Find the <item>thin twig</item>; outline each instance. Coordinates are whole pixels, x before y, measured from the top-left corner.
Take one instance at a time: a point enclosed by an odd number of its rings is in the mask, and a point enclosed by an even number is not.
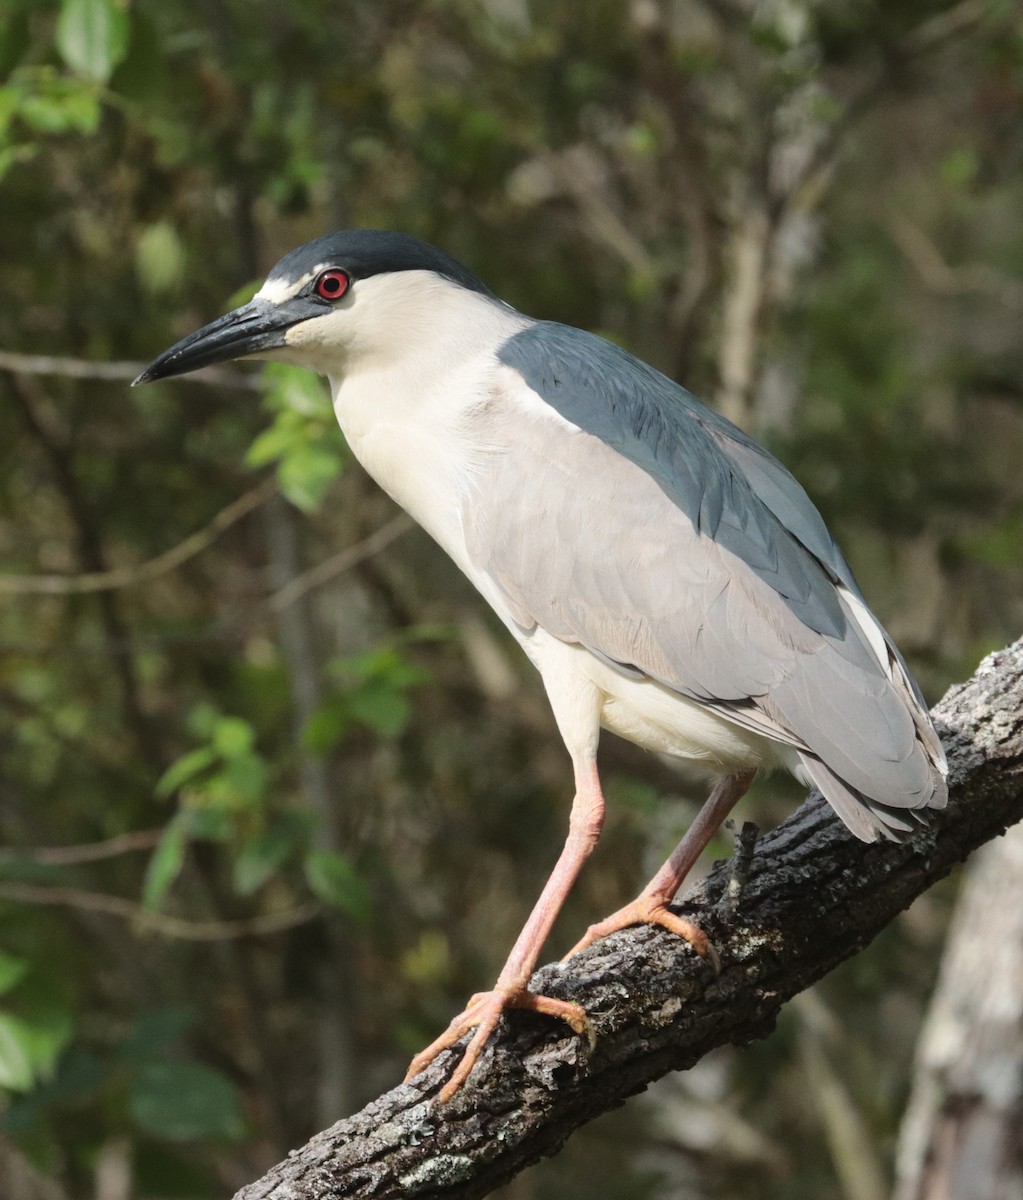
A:
[[[147,582],[176,568],[205,550],[227,529],[267,500],[276,490],[276,479],[268,477],[225,507],[205,526],[174,547],[140,564],[104,571],[67,575],[0,575],[0,593],[66,595],[115,590]]]
[[[71,865],[99,861],[135,851],[151,849],[157,845],[164,833],[163,829],[128,832],[97,842],[74,845],[22,848],[6,848],[0,851],[0,863],[19,862],[28,862],[45,865]]]
[[[344,549],[322,562],[298,575],[269,597],[267,603],[274,612],[279,612],[295,602],[310,591],[376,554],[392,542],[412,529],[415,523],[406,513],[400,513],[361,541]]]
[[[938,248],[919,227],[901,214],[895,214],[888,220],[888,229],[899,248],[912,265],[926,287],[937,293],[946,295],[971,294],[988,295],[1013,308],[1023,308],[1023,284],[985,263],[972,263],[954,267],[945,261]]]
[[[150,581],[176,568],[208,548],[223,532],[270,498],[276,492],[276,481],[269,477],[224,508],[205,526],[174,547],[143,563],[102,572],[93,572],[74,575],[22,575],[0,574],[0,594],[27,595],[32,594],[69,595],[121,589]],[[266,600],[270,609],[278,613],[306,594],[380,551],[414,527],[414,522],[405,513],[400,513],[360,542],[346,548],[299,575]]]
[[[326,561],[302,573],[278,592],[238,610],[228,618],[220,617],[203,630],[137,638],[132,644],[135,648],[176,646],[214,641],[226,643],[244,636],[244,631],[237,628],[242,612],[248,618],[263,605],[272,611],[277,611],[293,603],[309,591],[328,582],[333,578],[377,553],[400,536],[415,527],[414,522],[402,513],[361,541],[346,548]],[[82,642],[72,645],[55,645],[0,642],[0,652],[45,656],[61,655],[66,656],[106,652],[109,648],[106,644]],[[4,580],[11,577],[0,576],[0,595],[5,591]]]
[[[149,910],[140,904],[120,897],[69,887],[54,887],[16,882],[1,882],[0,898],[23,903],[67,907],[110,915],[139,927],[140,931],[153,932],[180,940],[201,942],[227,940],[278,933],[305,923],[320,915],[324,906],[318,902],[311,902],[285,911],[247,919],[224,921],[192,921]]]
[[[950,8],[924,20],[906,34],[903,40],[903,46],[909,53],[920,54],[960,37],[972,27],[981,24],[993,15],[993,7],[989,0],[962,0]]]
[[[0,350],[0,369],[21,375],[54,376],[75,379],[117,381],[131,382],[149,365],[145,362],[127,361],[97,362],[61,356],[36,355]],[[245,390],[260,391],[262,386],[258,376],[223,367],[208,367],[192,375],[191,380],[202,384],[233,387]]]

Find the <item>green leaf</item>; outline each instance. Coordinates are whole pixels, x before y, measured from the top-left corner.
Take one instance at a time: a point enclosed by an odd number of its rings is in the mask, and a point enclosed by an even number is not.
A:
[[[34,1073],[32,1067],[32,1039],[28,1026],[22,1021],[7,1013],[0,1012],[0,1088],[16,1091],[27,1091],[34,1083]]]
[[[20,89],[10,86],[0,87],[0,134],[5,132],[20,105],[22,94]]]
[[[372,913],[372,906],[368,890],[363,880],[349,861],[341,855],[326,851],[312,851],[306,856],[305,867],[306,877],[310,887],[317,896],[345,912],[361,924],[367,923]]]
[[[250,723],[241,718],[233,717],[222,717],[217,722],[213,731],[213,747],[225,760],[249,753],[254,743],[254,732]]]
[[[61,56],[72,70],[95,83],[106,83],[115,67],[127,51],[130,33],[130,25],[127,13],[115,0],[63,0],[56,28],[56,45]]]
[[[55,81],[52,85],[48,85],[38,91],[25,96],[18,113],[30,127],[42,133],[60,134],[73,130],[87,134],[94,133],[98,127],[101,110],[98,98],[82,89],[82,85],[71,85],[66,81]]]
[[[184,823],[175,817],[165,829],[158,845],[150,858],[147,868],[143,888],[143,902],[147,908],[156,909],[178,875],[183,864],[186,842]]]
[[[1020,561],[1023,553],[1023,517],[1014,514],[1001,522],[985,524],[979,532],[963,533],[957,540],[969,556],[992,567],[1008,568]]]
[[[415,947],[402,957],[401,968],[403,977],[420,987],[439,988],[448,985],[451,977],[452,959],[450,943],[445,933],[439,929],[426,929],[421,934]]]
[[[608,790],[616,806],[626,807],[646,815],[654,815],[662,801],[661,795],[657,789],[644,782],[635,779],[618,777],[611,780]]]
[[[152,293],[172,291],[183,282],[185,271],[185,251],[177,231],[170,222],[160,221],[146,227],[140,234],[136,248],[136,274],[142,286]]]
[[[257,807],[266,792],[267,772],[264,763],[256,754],[246,754],[231,759],[226,765],[223,776],[233,793],[232,800],[236,803],[240,800],[248,808]]]
[[[282,422],[276,422],[255,438],[251,444],[246,455],[246,464],[257,467],[265,465],[285,455],[294,440],[294,430]]]
[[[274,408],[291,411],[304,416],[319,416],[333,425],[334,419],[332,405],[329,394],[319,376],[304,368],[281,363],[271,363],[265,369],[263,379],[267,387],[267,400]]]
[[[160,99],[168,94],[172,87],[171,79],[177,64],[172,56],[167,54],[161,35],[145,10],[131,0],[124,0],[131,9],[130,42],[126,53],[111,79],[111,86],[118,95],[139,105],[139,112],[149,113],[159,122]]]
[[[262,377],[267,388],[266,405],[275,412],[273,424],[253,441],[247,455],[248,465],[259,466],[278,460],[278,478],[282,491],[298,507],[310,511],[318,507],[328,486],[343,469],[349,454],[333,414],[330,400],[319,380],[308,372],[281,364],[269,364]]]
[[[312,512],[319,506],[329,486],[340,473],[343,467],[343,459],[337,448],[311,444],[290,452],[281,460],[278,470],[278,480],[282,491],[290,501],[305,512]]]
[[[396,737],[404,730],[411,712],[410,703],[402,693],[389,685],[385,680],[370,682],[353,694],[350,699],[352,713],[365,724],[385,737]]]
[[[30,962],[26,959],[0,951],[0,995],[12,990],[24,977],[30,968]]]
[[[49,1006],[40,1011],[33,1010],[30,1017],[24,1021],[26,1045],[35,1079],[49,1078],[55,1070],[59,1057],[71,1041],[74,1031],[73,1015],[69,1008],[59,1004]]]
[[[214,750],[209,747],[200,747],[186,754],[174,762],[165,772],[156,785],[156,795],[162,798],[166,798],[174,794],[180,787],[215,763],[217,759]]]
[[[235,833],[232,814],[225,809],[230,808],[233,798],[230,787],[222,775],[217,775],[204,787],[203,805],[189,805],[178,814],[184,830],[191,840],[228,841]]]
[[[79,1102],[85,1098],[96,1094],[103,1086],[105,1079],[105,1068],[103,1063],[96,1055],[78,1045],[71,1045],[60,1057],[56,1064],[54,1074],[47,1084],[47,1096],[58,1102]]]
[[[351,711],[346,697],[342,695],[332,695],[307,720],[302,736],[305,746],[314,752],[322,754],[329,750],[339,742],[351,724]]]
[[[278,823],[273,827],[248,840],[233,864],[233,879],[235,891],[240,895],[247,896],[252,894],[265,884],[289,858],[296,848],[296,842],[293,831]]]
[[[134,1124],[147,1134],[171,1141],[187,1141],[214,1138],[238,1139],[244,1135],[245,1130],[234,1086],[224,1075],[202,1064],[186,1062],[160,1062],[143,1063],[134,1074],[129,1087],[129,1111]]]
[[[973,147],[966,146],[955,150],[948,154],[940,164],[940,175],[945,182],[954,186],[964,186],[970,184],[975,178],[979,169],[979,160],[977,152]]]
[[[217,707],[208,701],[203,701],[194,705],[189,711],[187,721],[187,727],[190,733],[198,739],[207,739],[212,737],[213,731],[217,723],[221,718],[221,714]]]
[[[242,285],[224,301],[223,306],[225,311],[240,307],[251,301],[260,288],[263,282],[263,275]]]

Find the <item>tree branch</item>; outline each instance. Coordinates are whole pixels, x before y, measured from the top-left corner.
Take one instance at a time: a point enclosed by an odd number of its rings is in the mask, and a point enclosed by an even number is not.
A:
[[[361,541],[345,548],[314,566],[303,571],[271,594],[268,600],[269,607],[276,612],[281,612],[314,589],[321,586],[381,551],[392,542],[415,527],[415,523],[404,511],[399,513]]]
[[[0,349],[0,370],[23,375],[106,381],[131,381],[149,365],[143,361],[109,361],[97,362],[69,357],[26,354]],[[221,387],[225,386],[254,391],[261,390],[260,376],[227,367],[208,367],[191,375],[191,380],[203,384]]]
[[[971,263],[960,266],[951,266],[946,262],[937,246],[931,241],[920,227],[901,214],[893,214],[888,223],[888,229],[899,248],[912,265],[924,285],[933,292],[945,295],[980,294],[989,296],[1009,307],[1023,308],[1023,284],[985,263]]]
[[[221,534],[276,493],[277,484],[274,476],[266,478],[222,509],[203,527],[169,549],[142,563],[110,569],[74,574],[56,574],[34,575],[0,574],[0,594],[37,594],[66,595],[117,590],[151,581],[177,568],[212,545]]]
[[[1023,645],[1023,641],[985,659],[970,682],[952,688],[933,711],[950,759],[952,800],[910,844],[858,843],[814,792],[795,814],[762,839],[753,857],[738,912],[727,911],[728,869],[720,866],[683,905],[704,928],[722,953],[723,968],[719,977],[686,946],[659,929],[630,929],[608,938],[565,964],[545,966],[533,980],[537,990],[583,1003],[596,1029],[593,1048],[552,1022],[522,1013],[513,1014],[467,1084],[447,1106],[433,1100],[457,1054],[449,1051],[412,1083],[400,1086],[317,1136],[260,1180],[240,1190],[234,1200],[373,1200],[418,1198],[461,1200],[484,1196],[536,1160],[557,1151],[573,1130],[671,1070],[686,1069],[719,1044],[742,1044],[771,1032],[782,1004],[868,944],[912,900],[980,845],[1023,817]]]
[[[57,846],[6,848],[0,849],[0,864],[27,862],[52,866],[65,866],[100,861],[135,851],[151,850],[157,846],[164,833],[163,828],[139,831],[131,831],[97,842]]]
[[[181,918],[149,909],[137,902],[109,894],[68,887],[0,881],[0,899],[29,904],[64,907],[105,914],[130,923],[144,933],[156,933],[169,938],[187,941],[226,941],[275,934],[308,922],[322,915],[323,905],[316,900],[293,908],[246,919],[199,921]]]

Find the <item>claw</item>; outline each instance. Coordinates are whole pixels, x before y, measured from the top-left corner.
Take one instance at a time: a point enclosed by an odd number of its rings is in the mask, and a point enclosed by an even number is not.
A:
[[[438,1100],[444,1104],[455,1095],[473,1069],[506,1008],[520,1008],[559,1018],[564,1021],[579,1035],[587,1034],[592,1048],[593,1033],[585,1011],[581,1005],[530,992],[522,985],[515,987],[497,987],[492,991],[473,995],[464,1011],[453,1019],[447,1030],[411,1060],[405,1082],[417,1075],[445,1050],[452,1047],[474,1027],[475,1032],[467,1045],[462,1059],[438,1095]]]
[[[603,921],[589,927],[583,937],[564,957],[565,961],[600,939],[620,930],[634,925],[645,924],[658,925],[686,940],[699,955],[709,961],[716,974],[720,974],[721,964],[718,952],[703,931],[698,926],[670,911],[664,903],[641,896]]]

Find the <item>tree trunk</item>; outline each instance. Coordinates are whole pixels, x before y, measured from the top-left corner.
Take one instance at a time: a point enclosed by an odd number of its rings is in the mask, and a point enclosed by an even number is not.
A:
[[[317,1060],[319,1074],[316,1111],[321,1122],[353,1110],[358,1095],[355,1080],[358,1056],[353,1029],[356,1005],[353,964],[355,949],[347,918],[335,910],[324,914],[323,923],[328,950],[318,968],[319,998]],[[292,692],[293,740],[305,802],[316,819],[314,838],[315,848],[338,854],[340,847],[336,828],[335,797],[324,759],[313,755],[304,742],[304,729],[323,700],[320,672],[321,654],[307,597],[302,597],[278,611],[278,630]],[[274,496],[267,507],[267,530],[270,553],[269,578],[272,591],[277,594],[300,575],[303,567],[294,516],[283,496]]]
[[[895,1200],[1023,1200],[1023,849],[1023,825],[1018,825],[997,841],[983,847],[972,864],[958,904],[936,992],[919,1045],[915,1082],[901,1137]]]

